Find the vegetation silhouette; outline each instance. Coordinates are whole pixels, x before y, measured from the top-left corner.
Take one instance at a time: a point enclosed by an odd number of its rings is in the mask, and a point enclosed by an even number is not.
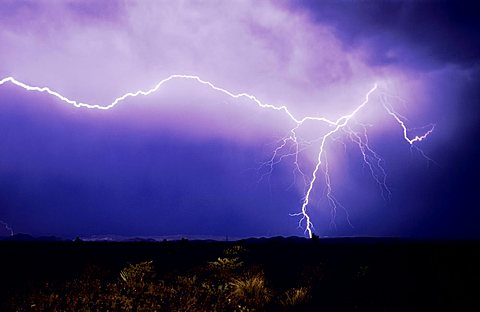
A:
[[[250,239],[233,242],[223,242],[187,240],[158,242],[71,242],[8,241],[0,242],[0,277],[0,311],[311,311],[390,311],[447,310],[480,311],[476,288],[480,277],[480,243],[473,241],[419,241],[395,239],[355,238],[331,239],[275,238],[268,239]]]

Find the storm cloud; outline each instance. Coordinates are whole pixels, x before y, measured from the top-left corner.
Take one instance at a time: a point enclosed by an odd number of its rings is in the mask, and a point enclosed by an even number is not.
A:
[[[311,212],[317,232],[323,235],[371,235],[479,237],[474,221],[480,216],[471,202],[479,169],[475,165],[479,147],[472,143],[478,138],[479,27],[473,4],[442,2],[342,2],[167,1],[117,2],[77,1],[53,2],[6,1],[0,10],[0,77],[11,76],[34,85],[47,86],[72,99],[105,105],[121,94],[150,87],[172,74],[194,74],[234,92],[249,92],[268,104],[287,105],[297,117],[312,114],[334,118],[358,105],[376,81],[396,99],[392,104],[416,127],[436,123],[435,133],[420,146],[435,164],[410,149],[401,138],[401,131],[387,115],[373,107],[365,112],[374,149],[385,159],[392,199],[385,201],[365,167],[354,144],[331,142],[330,156],[336,195],[346,210],[339,211],[336,228],[331,226],[331,211],[324,197],[324,185],[316,187]],[[276,142],[293,127],[286,115],[262,110],[247,99],[234,100],[190,81],[172,81],[152,96],[127,101],[110,111],[77,110],[44,94],[33,94],[9,85],[0,86],[0,131],[3,141],[0,151],[0,217],[16,230],[35,234],[86,235],[112,233],[127,235],[155,235],[178,234],[253,236],[264,235],[303,235],[291,213],[298,212],[305,187],[293,176],[293,162],[282,162],[264,179],[261,163],[269,159]],[[310,151],[303,159],[306,172],[311,172],[316,153]],[[347,212],[354,226],[347,225]]]

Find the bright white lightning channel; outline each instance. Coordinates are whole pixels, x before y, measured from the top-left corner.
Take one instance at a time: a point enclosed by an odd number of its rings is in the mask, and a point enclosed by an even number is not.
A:
[[[294,157],[295,173],[300,173],[306,186],[300,212],[292,215],[301,217],[299,225],[304,224],[305,232],[311,238],[313,234],[313,224],[308,212],[312,192],[317,181],[320,177],[318,172],[323,171],[323,177],[326,187],[326,196],[332,210],[332,223],[335,218],[337,208],[342,206],[333,195],[326,152],[326,143],[328,139],[335,140],[334,134],[345,134],[358,146],[364,160],[374,179],[378,183],[383,195],[390,194],[385,182],[386,174],[382,166],[382,160],[369,145],[367,133],[367,125],[358,122],[353,118],[369,103],[371,95],[378,90],[377,83],[367,92],[364,99],[353,111],[334,120],[319,116],[308,116],[301,118],[295,117],[286,106],[279,106],[263,103],[253,95],[246,93],[234,93],[218,86],[195,75],[188,75],[174,74],[158,82],[153,88],[146,90],[139,90],[135,92],[129,92],[115,99],[108,105],[89,104],[72,100],[47,87],[31,86],[12,77],[7,77],[0,80],[0,85],[8,83],[18,86],[28,91],[34,91],[48,94],[75,107],[80,108],[107,110],[111,109],[121,102],[131,97],[147,96],[155,92],[166,83],[175,79],[192,80],[233,98],[247,98],[252,101],[260,108],[284,112],[295,124],[286,137],[280,140],[280,144],[276,147],[270,160],[263,164],[273,170],[273,166],[287,157]],[[399,125],[402,129],[404,139],[409,145],[418,149],[414,144],[423,140],[433,132],[435,125],[428,125],[428,130],[419,136],[409,137],[409,130],[405,124],[406,118],[399,114],[389,105],[387,101],[383,100],[382,105],[386,111]],[[313,141],[299,141],[296,131],[307,121],[315,121],[327,124],[331,129]],[[299,165],[299,153],[315,142],[320,142],[314,169],[310,175],[304,174]],[[291,150],[293,146],[293,151],[281,154],[282,149]],[[353,126],[359,127],[361,131],[355,130]]]

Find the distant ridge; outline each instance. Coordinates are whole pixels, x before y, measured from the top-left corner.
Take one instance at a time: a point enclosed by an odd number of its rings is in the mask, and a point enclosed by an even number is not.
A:
[[[209,235],[195,235],[181,234],[175,235],[141,236],[142,235],[134,236],[125,236],[113,234],[106,234],[104,235],[98,235],[84,236],[79,238],[83,241],[113,242],[150,242],[173,241],[179,241],[183,239],[195,241],[197,240],[208,241],[237,241],[247,239],[247,237],[233,237],[229,236]]]
[[[27,234],[19,233],[11,236],[8,236],[0,237],[0,241],[17,241],[21,242],[36,241],[44,241],[42,242],[49,241],[64,241],[66,240],[55,236],[43,236],[35,237],[31,235]]]
[[[322,245],[353,245],[351,244],[364,245],[393,244],[415,243],[428,242],[454,242],[471,241],[480,242],[479,240],[438,239],[398,237],[349,236],[343,237],[321,237],[314,239],[310,239],[305,237],[295,236],[251,237],[238,237],[206,235],[174,235],[152,236],[125,236],[112,234],[85,236],[81,236],[74,239],[70,238],[62,238],[55,236],[40,236],[36,237],[29,234],[20,233],[10,236],[0,236],[0,242],[63,242],[126,242],[124,243],[147,242],[181,241],[185,240],[189,241],[208,242],[235,242],[251,244],[278,243],[293,243],[297,244],[310,243],[316,243]]]

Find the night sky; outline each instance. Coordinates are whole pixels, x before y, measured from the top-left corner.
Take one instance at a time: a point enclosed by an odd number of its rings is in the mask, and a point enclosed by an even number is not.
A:
[[[478,203],[480,115],[480,12],[473,2],[347,1],[21,1],[4,1],[0,7],[0,79],[10,76],[32,86],[48,87],[70,99],[105,106],[127,92],[149,89],[172,74],[195,75],[233,93],[247,92],[267,104],[287,107],[296,117],[321,116],[334,120],[349,113],[365,100],[365,95],[377,83],[379,87],[350,126],[357,131],[368,130],[368,144],[382,159],[388,191],[376,182],[357,145],[345,130],[328,139],[325,146],[332,189],[338,206],[335,215],[328,200],[323,163],[307,209],[317,235],[324,236],[394,236],[424,238],[480,238],[480,207]],[[263,109],[247,98],[236,99],[191,80],[176,79],[168,82],[149,96],[129,98],[108,111],[77,108],[45,93],[31,92],[10,83],[0,85],[0,216],[0,235],[9,235],[8,225],[17,233],[68,237],[110,234],[133,236],[192,235],[243,237],[305,235],[305,224],[298,215],[305,195],[305,184],[295,165],[294,147],[285,147],[282,160],[271,169],[266,163],[295,124],[281,111]],[[311,141],[299,155],[299,167],[310,180],[319,149],[318,139],[330,130],[325,124],[308,122],[298,132],[301,142]],[[402,116],[411,136],[420,135],[433,123],[435,130],[424,140],[411,147],[403,138],[402,128],[382,106],[384,100]]]

